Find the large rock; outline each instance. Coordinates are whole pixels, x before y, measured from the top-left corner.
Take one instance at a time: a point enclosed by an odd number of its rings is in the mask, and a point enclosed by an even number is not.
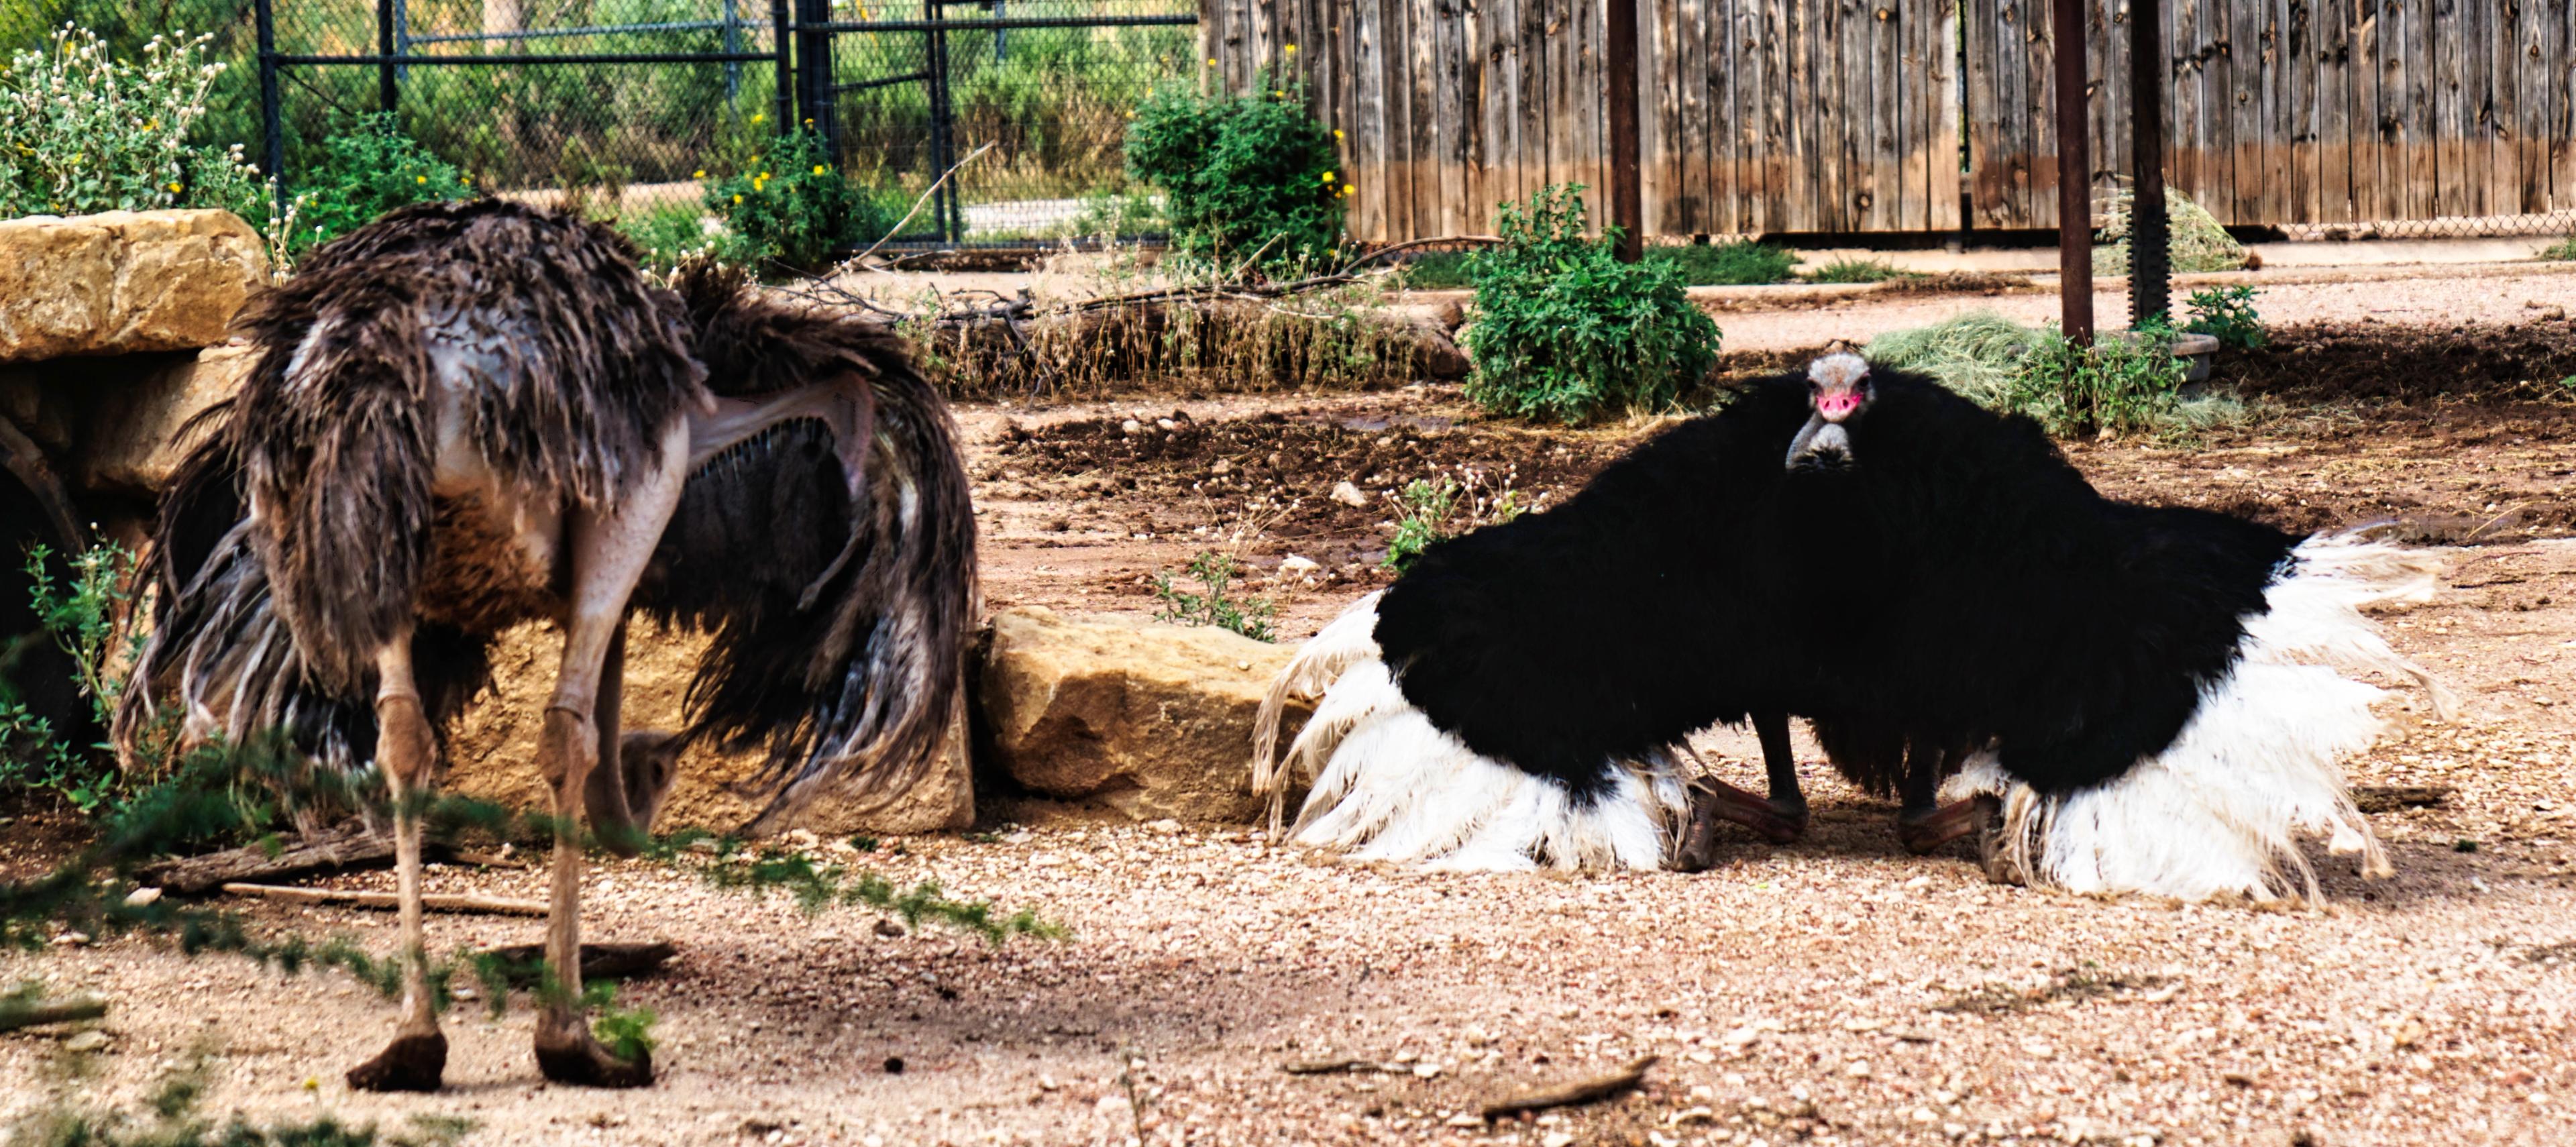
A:
[[[0,221],[0,362],[194,349],[222,342],[229,324],[251,292],[267,280],[268,264],[259,234],[229,211],[113,212],[69,219],[45,216]]]
[[[81,482],[86,486],[154,496],[164,490],[194,439],[181,439],[188,422],[215,404],[236,394],[258,356],[254,347],[219,345],[151,372],[136,381],[108,389],[89,423],[91,428],[79,458]]]
[[[560,655],[561,636],[551,625],[528,625],[505,634],[492,651],[496,687],[471,706],[449,742],[448,788],[510,805],[544,809],[549,800],[536,760],[537,735]],[[963,757],[951,754],[910,790],[874,807],[829,795],[810,806],[793,824],[827,834],[858,832],[902,834],[968,827],[975,820],[970,768]],[[683,695],[707,638],[693,633],[661,631],[640,621],[630,629],[624,682],[623,723],[627,729],[677,729],[681,724]],[[696,826],[721,831],[739,828],[762,808],[762,800],[733,791],[734,784],[751,778],[761,762],[757,754],[734,756],[696,747],[683,758],[680,777],[656,824],[658,832]]]
[[[1293,648],[1250,640],[1226,631],[1106,618],[1076,621],[1042,608],[1005,610],[994,617],[991,646],[981,677],[981,704],[998,764],[1013,781],[1035,793],[1101,808],[1138,820],[1251,821],[1262,809],[1250,790],[1251,738],[1256,712],[1268,685],[1293,654]],[[1305,713],[1292,713],[1289,733]]]

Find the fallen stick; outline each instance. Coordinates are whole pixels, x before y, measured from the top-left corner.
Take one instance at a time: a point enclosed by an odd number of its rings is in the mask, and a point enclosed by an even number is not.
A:
[[[1384,1073],[1390,1071],[1389,1067],[1376,1061],[1360,1059],[1342,1059],[1338,1060],[1296,1061],[1281,1064],[1281,1071],[1293,1075],[1315,1075],[1353,1073]]]
[[[1632,1060],[1614,1074],[1534,1090],[1520,1096],[1487,1104],[1482,1110],[1482,1117],[1489,1121],[1529,1112],[1586,1104],[1614,1096],[1639,1085],[1648,1069],[1659,1060],[1659,1056],[1648,1055]]]
[[[393,840],[363,823],[355,822],[284,844],[276,850],[256,845],[198,856],[159,862],[142,867],[137,874],[142,883],[184,895],[200,894],[230,882],[279,878],[308,871],[387,863],[393,859]]]
[[[46,1002],[0,1001],[0,1032],[16,1031],[23,1028],[101,1018],[108,1011],[108,1002],[102,997],[84,994]]]
[[[226,882],[220,889],[225,893],[298,903],[347,906],[377,909],[399,908],[399,896],[393,892],[351,891]],[[427,894],[422,897],[423,908],[434,911],[467,913],[544,916],[550,909],[542,902],[458,894]]]
[[[2412,807],[2440,807],[2448,803],[2455,790],[2448,786],[2361,786],[2351,790],[2357,809],[2365,813],[2377,814]]]
[[[585,943],[580,946],[581,976],[585,981],[595,979],[623,979],[655,972],[676,955],[676,946],[668,942],[645,943]],[[500,958],[509,968],[509,980],[514,987],[532,987],[537,981],[537,968],[544,955],[543,944],[519,944],[488,949],[483,954]]]

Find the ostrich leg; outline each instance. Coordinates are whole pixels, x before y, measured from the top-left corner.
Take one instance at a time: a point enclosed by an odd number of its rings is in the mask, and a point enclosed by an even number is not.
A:
[[[570,519],[571,608],[556,686],[544,715],[538,757],[552,788],[556,831],[546,960],[560,990],[543,1003],[537,1022],[534,1050],[543,1075],[557,1082],[610,1087],[643,1086],[653,1081],[649,1054],[628,1062],[609,1053],[592,1035],[580,1004],[579,898],[583,859],[574,817],[584,804],[591,771],[600,764],[602,732],[594,718],[601,710],[603,676],[623,625],[629,597],[678,502],[685,477],[689,438],[685,422],[664,432],[658,466],[623,492],[615,514],[578,510]]]
[[[441,1085],[447,1049],[427,983],[421,876],[422,859],[421,814],[435,760],[435,742],[414,683],[409,633],[400,634],[377,654],[379,695],[375,703],[378,727],[376,759],[387,777],[394,810],[400,917],[399,959],[403,966],[405,1015],[394,1039],[379,1055],[345,1073],[351,1088],[370,1091],[436,1091]]]
[[[1918,737],[1911,741],[1902,788],[1902,804],[1898,825],[1899,841],[1913,854],[1925,855],[1952,841],[1983,830],[1997,820],[2001,804],[1988,795],[1942,805],[1937,802],[1937,790],[1949,762],[1964,754],[1963,749]]]
[[[585,790],[585,807],[595,836],[606,850],[620,857],[636,856],[675,777],[680,745],[671,734],[655,731],[623,732],[621,718],[622,676],[627,626],[621,621],[614,631],[602,667],[594,717],[599,735],[599,757]]]
[[[1706,788],[1694,794],[1690,823],[1673,857],[1673,867],[1682,871],[1703,871],[1714,864],[1717,822],[1723,820],[1751,828],[1772,843],[1788,843],[1802,836],[1809,822],[1809,811],[1799,781],[1785,712],[1760,712],[1751,716],[1765,759],[1768,787],[1772,795],[1769,800],[1711,777],[1702,781]]]

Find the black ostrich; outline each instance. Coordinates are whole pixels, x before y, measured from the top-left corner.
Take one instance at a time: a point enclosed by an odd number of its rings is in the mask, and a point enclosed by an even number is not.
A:
[[[486,644],[503,629],[537,618],[557,622],[566,638],[538,749],[557,815],[547,959],[567,991],[542,1005],[534,1046],[548,1079],[615,1087],[649,1083],[651,1063],[618,1059],[596,1043],[579,1013],[577,809],[613,841],[649,826],[689,742],[765,749],[775,795],[755,826],[777,822],[832,785],[895,792],[934,761],[959,703],[964,634],[974,609],[975,551],[969,492],[945,408],[893,336],[872,324],[779,306],[720,273],[691,272],[676,293],[650,284],[613,230],[573,218],[490,200],[404,209],[319,249],[291,281],[256,300],[242,323],[262,357],[174,483],[146,569],[158,588],[153,628],[115,730],[125,752],[172,706],[185,743],[281,730],[323,767],[381,771],[394,799],[407,1013],[391,1046],[347,1075],[359,1089],[436,1089],[447,1053],[425,982],[418,810],[440,754],[444,729],[487,680]],[[689,693],[689,724],[675,733],[623,732],[618,711],[626,622],[636,612],[715,635]]]
[[[2029,419],[1992,414],[1921,377],[1874,371],[1855,355],[1835,354],[1639,446],[1561,507],[1434,546],[1396,586],[1358,602],[1304,647],[1273,688],[1256,745],[1256,778],[1276,794],[1294,769],[1316,778],[1293,839],[1355,856],[1462,868],[1695,866],[1706,861],[1711,817],[1739,821],[1781,840],[1804,828],[1784,715],[1810,716],[1836,764],[1870,789],[1904,791],[1906,843],[1921,850],[1971,832],[1998,813],[1989,861],[1998,875],[2080,889],[2186,896],[2316,894],[2295,834],[2318,830],[2378,875],[2387,863],[2344,789],[2337,762],[2374,739],[2376,690],[2334,667],[2431,680],[2388,648],[2358,607],[2430,592],[2432,560],[2352,532],[2301,538],[2216,513],[2121,504],[2098,496]],[[1720,786],[1694,801],[1676,756],[1693,731],[1751,719],[1763,733],[1772,800]],[[1274,750],[1278,707],[1295,694],[1321,698],[1282,769]]]

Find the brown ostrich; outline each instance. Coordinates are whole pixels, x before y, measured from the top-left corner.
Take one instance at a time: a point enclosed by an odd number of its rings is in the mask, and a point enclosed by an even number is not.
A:
[[[239,396],[218,411],[167,500],[147,568],[158,589],[154,625],[115,732],[127,752],[174,705],[183,743],[281,730],[321,767],[381,772],[394,802],[406,992],[402,1024],[388,1049],[347,1075],[362,1090],[435,1090],[447,1055],[426,982],[419,813],[450,721],[487,681],[486,644],[507,627],[538,618],[559,624],[565,642],[538,749],[557,817],[546,959],[569,991],[542,1004],[534,1042],[541,1071],[555,1081],[610,1086],[650,1083],[649,1057],[628,1063],[597,1044],[578,1009],[578,905],[583,856],[572,825],[578,809],[613,842],[649,825],[688,743],[765,750],[773,797],[753,827],[772,825],[827,788],[896,792],[934,761],[959,703],[963,635],[976,604],[970,496],[945,408],[891,335],[874,325],[766,302],[734,277],[693,271],[674,293],[641,276],[625,243],[606,227],[509,203],[406,208],[318,250],[293,280],[256,300],[243,323],[263,354]],[[621,732],[619,710],[625,626],[636,612],[715,636],[689,691],[689,722],[678,732]]]

